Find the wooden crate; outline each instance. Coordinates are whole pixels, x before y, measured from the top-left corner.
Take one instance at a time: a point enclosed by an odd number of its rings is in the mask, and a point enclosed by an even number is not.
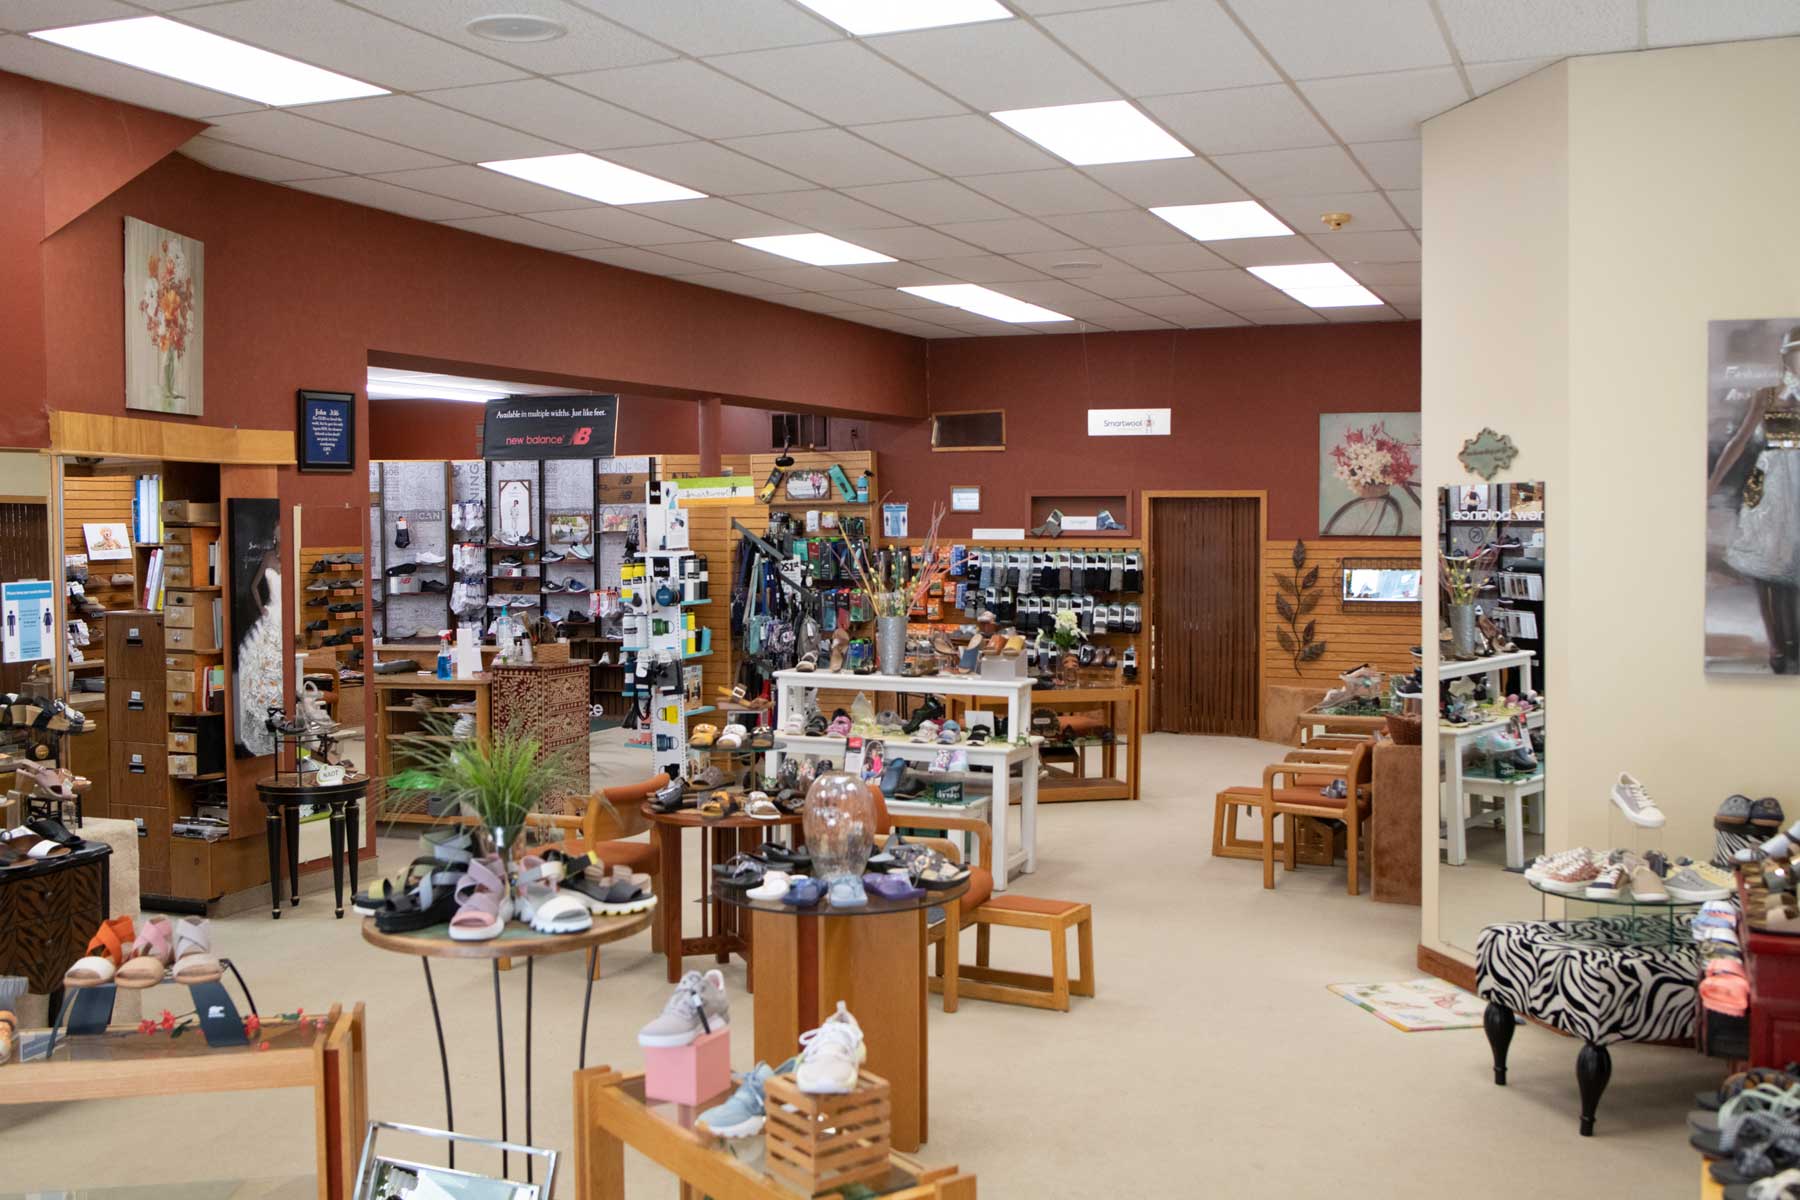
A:
[[[766,1084],[765,1168],[776,1177],[812,1196],[856,1182],[881,1178],[887,1174],[891,1137],[890,1087],[886,1080],[863,1070],[856,1091],[843,1095],[813,1095],[800,1091],[792,1075],[777,1075]]]

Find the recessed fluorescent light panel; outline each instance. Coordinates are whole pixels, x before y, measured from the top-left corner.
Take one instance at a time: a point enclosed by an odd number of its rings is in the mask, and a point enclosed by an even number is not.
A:
[[[966,24],[1009,18],[1015,15],[996,0],[798,0],[801,4],[857,36]]]
[[[1324,308],[1381,305],[1383,301],[1354,280],[1335,263],[1319,263],[1248,267],[1251,273],[1278,288],[1299,302],[1313,308]]]
[[[1192,152],[1125,100],[1003,111],[989,115],[1076,166],[1193,157]]]
[[[831,266],[896,262],[894,258],[821,233],[755,237],[734,239],[738,244],[816,266]]]
[[[622,205],[705,198],[705,194],[583,153],[570,153],[521,159],[484,162],[479,165],[487,169],[607,204]]]
[[[1153,207],[1148,211],[1201,242],[1292,235],[1293,231],[1259,204],[1253,201]]]
[[[35,31],[32,37],[163,76],[273,106],[287,106],[384,95],[388,90],[158,16],[145,17]]]
[[[1014,298],[974,284],[903,286],[900,291],[996,320],[1014,323],[1067,322],[1073,318]]]
[[[479,403],[506,398],[506,394],[440,384],[412,383],[386,379],[370,378],[367,384],[368,399],[404,399],[417,398]]]

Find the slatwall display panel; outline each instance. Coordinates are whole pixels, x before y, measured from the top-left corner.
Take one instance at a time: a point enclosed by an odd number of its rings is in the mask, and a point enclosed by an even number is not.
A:
[[[65,474],[63,491],[64,503],[63,551],[65,555],[85,555],[87,551],[83,527],[85,523],[120,522],[130,526],[135,475],[125,473],[86,477]],[[110,610],[138,607],[136,582],[110,584],[112,574],[134,575],[134,559],[128,559],[89,565],[89,581],[85,589],[100,605]],[[34,568],[34,574],[42,574],[42,566]]]
[[[1383,672],[1406,674],[1414,668],[1410,648],[1420,643],[1420,606],[1396,603],[1393,613],[1374,611],[1367,604],[1347,613],[1340,605],[1342,559],[1401,558],[1416,566],[1420,560],[1420,541],[1406,538],[1306,539],[1307,564],[1302,573],[1317,566],[1319,600],[1303,621],[1315,621],[1315,637],[1328,647],[1317,659],[1296,665],[1293,656],[1280,646],[1276,631],[1291,628],[1276,608],[1277,574],[1292,576],[1294,540],[1270,540],[1264,550],[1262,614],[1265,685],[1335,686],[1341,673],[1367,662]]]
[[[415,578],[447,582],[449,555],[445,464],[439,461],[390,461],[383,464],[381,500],[382,518],[378,544],[381,548],[382,566],[378,584],[384,597],[385,627],[382,636],[394,640],[412,640],[426,630],[432,636],[449,625],[447,593],[394,594],[386,567],[416,561],[419,554],[427,552],[444,557],[444,565],[420,568]],[[396,546],[397,519],[404,517],[408,521],[409,544],[404,548]]]
[[[487,536],[483,523],[479,534],[453,527],[450,532],[451,542],[472,545],[468,565],[460,572],[454,569],[455,558],[452,554],[452,571],[445,576],[453,591],[460,577],[468,577],[468,593],[483,603],[487,594],[486,561],[485,545]],[[480,519],[485,523],[486,507],[486,464],[484,460],[463,460],[450,462],[450,494],[453,505],[473,502],[480,505]],[[489,619],[487,609],[483,608],[471,618],[477,630],[482,630]],[[453,618],[460,624],[469,623],[463,615],[452,613]]]
[[[545,564],[540,572],[544,579],[564,586],[573,578],[589,591],[544,594],[543,601],[546,612],[553,620],[590,612],[590,593],[595,584],[596,563],[572,557],[568,551],[577,544],[592,551],[596,537],[594,527],[595,473],[590,459],[561,459],[544,461],[544,494],[543,511],[546,524],[543,550],[565,555],[562,562]]]

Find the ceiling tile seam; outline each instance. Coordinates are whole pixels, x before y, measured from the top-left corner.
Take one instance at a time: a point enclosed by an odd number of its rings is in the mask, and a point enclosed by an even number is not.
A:
[[[1450,54],[1453,66],[1462,82],[1468,96],[1472,97],[1476,94],[1459,48],[1456,44],[1447,20],[1442,11],[1439,0],[1426,0],[1427,7]]]
[[[265,156],[284,159],[323,171],[327,174],[302,180],[287,180],[281,181],[257,180],[261,182],[276,182],[281,186],[289,186],[297,182],[309,182],[326,178],[365,178],[361,175],[299,158],[291,154],[282,154],[212,136],[210,132],[215,127],[208,123],[207,130],[195,135],[195,139],[204,138],[214,144]],[[209,169],[218,170],[205,163],[200,163]],[[253,176],[239,176],[243,178],[257,179]],[[447,199],[440,196],[433,196],[434,199]]]
[[[572,6],[624,31],[670,50],[674,56],[699,59],[698,55],[689,55],[674,45],[591,6],[583,0],[565,0]],[[830,20],[801,6],[805,14],[823,23],[826,27],[824,31],[825,35],[818,40],[792,43],[770,48],[787,48],[787,45],[802,46],[833,44],[853,39],[847,32],[833,33]]]
[[[677,61],[693,63],[729,82],[755,92],[785,107],[794,109],[822,122],[817,128],[836,128],[835,123],[825,119],[761,87],[736,78],[720,70],[704,59],[678,53]],[[691,140],[700,141],[719,146],[721,139],[709,137],[677,122],[635,108],[625,101],[599,97],[568,84],[564,84],[579,93],[614,105],[644,119],[654,121],[683,131]],[[672,60],[657,60],[657,63],[633,64],[625,67],[603,68],[598,71],[564,72],[555,75],[539,76],[549,81],[561,83],[566,77],[579,74],[591,74],[607,71],[630,69],[640,66],[657,65]],[[740,153],[731,147],[720,146],[720,148]],[[805,132],[808,130],[796,130],[787,132]]]

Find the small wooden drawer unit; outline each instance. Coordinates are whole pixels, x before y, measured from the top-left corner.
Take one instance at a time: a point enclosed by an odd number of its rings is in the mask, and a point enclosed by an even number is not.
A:
[[[205,670],[204,666],[195,663],[192,658],[183,656],[171,656],[166,659],[168,665],[165,671],[165,686],[168,693],[200,693],[203,689],[201,680]]]
[[[160,675],[164,646],[163,628],[160,613],[133,610],[109,613],[104,620],[108,680],[156,678]]]
[[[209,614],[196,618],[198,622],[194,627],[170,627],[164,631],[165,645],[168,650],[211,651],[219,649]]]

